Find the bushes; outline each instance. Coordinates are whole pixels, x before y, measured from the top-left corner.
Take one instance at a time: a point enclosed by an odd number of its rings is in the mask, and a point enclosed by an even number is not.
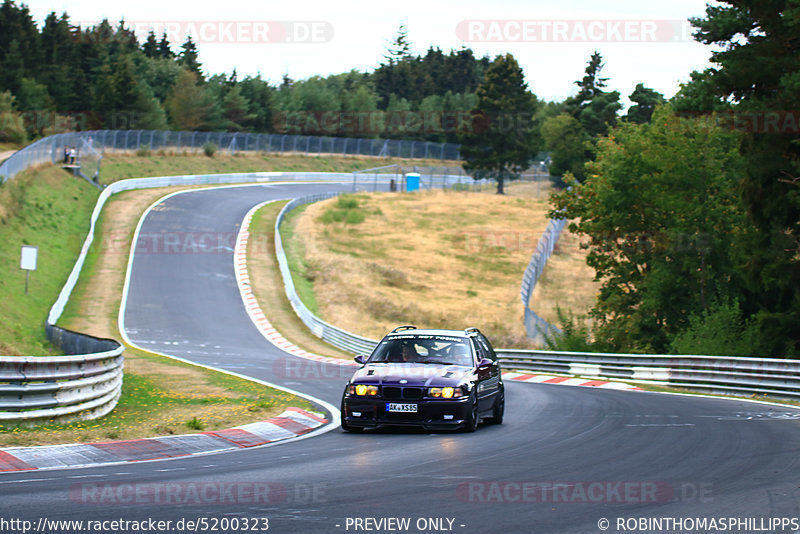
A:
[[[216,144],[212,142],[207,142],[203,147],[204,152],[206,156],[211,157],[213,157],[216,152],[217,152],[218,148]]]
[[[674,354],[736,356],[760,356],[760,338],[758,322],[754,318],[744,319],[741,311],[738,302],[726,302],[717,305],[699,314],[691,315],[689,322],[689,327],[675,336],[670,345],[670,352]]]

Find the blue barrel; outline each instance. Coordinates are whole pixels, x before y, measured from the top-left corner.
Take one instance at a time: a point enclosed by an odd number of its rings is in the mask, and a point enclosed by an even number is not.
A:
[[[420,187],[420,174],[416,173],[407,173],[406,176],[406,191],[410,192],[414,191],[418,191]]]

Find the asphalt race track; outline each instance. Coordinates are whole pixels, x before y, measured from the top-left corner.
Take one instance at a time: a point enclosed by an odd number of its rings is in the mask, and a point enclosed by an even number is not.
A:
[[[326,532],[599,533],[608,522],[608,532],[698,532],[699,520],[742,521],[732,532],[792,532],[798,523],[767,529],[770,518],[800,518],[800,412],[794,409],[741,401],[551,385],[507,382],[506,422],[500,426],[482,425],[475,434],[431,433],[404,430],[346,434],[339,429],[297,441],[221,454],[84,469],[8,473],[0,476],[0,516],[38,523],[42,520],[171,521],[172,531],[195,531],[185,523],[205,518],[196,531],[263,532],[268,518],[269,532]],[[141,347],[236,372],[304,392],[337,406],[350,370],[309,361],[287,373],[286,355],[267,342],[252,324],[245,311],[235,281],[231,247],[240,222],[251,207],[264,201],[347,187],[333,184],[273,184],[202,190],[172,196],[149,213],[142,227],[132,270],[125,314],[126,335]],[[194,253],[183,248],[188,239],[206,234],[220,237],[214,253]],[[683,529],[638,524],[634,518],[683,520]],[[166,233],[181,237],[167,245],[153,241]],[[23,532],[6,523],[2,532]],[[107,532],[127,531],[118,525]]]

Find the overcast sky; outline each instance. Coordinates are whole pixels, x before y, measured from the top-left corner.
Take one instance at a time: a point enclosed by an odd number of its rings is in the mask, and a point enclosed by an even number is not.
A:
[[[106,18],[114,22],[124,18],[143,38],[151,26],[158,33],[167,29],[176,48],[189,32],[196,41],[204,71],[208,74],[238,72],[240,76],[260,74],[275,84],[287,73],[293,80],[344,72],[351,70],[368,71],[377,67],[401,24],[406,26],[413,53],[422,54],[430,45],[446,51],[468,46],[479,56],[512,53],[524,69],[529,86],[542,100],[561,100],[577,92],[573,82],[582,77],[588,58],[595,49],[603,55],[609,88],[621,92],[624,103],[638,82],[671,97],[692,71],[709,67],[710,48],[694,42],[686,18],[704,15],[706,0],[649,1],[645,0],[566,0],[556,1],[496,0],[490,4],[486,0],[378,2],[235,0],[220,2],[196,2],[153,0],[32,0],[25,2],[40,25],[49,12],[68,13],[72,22],[87,25]]]

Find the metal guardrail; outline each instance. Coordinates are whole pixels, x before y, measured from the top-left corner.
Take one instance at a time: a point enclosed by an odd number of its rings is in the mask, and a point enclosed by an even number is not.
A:
[[[589,377],[620,379],[635,382],[658,384],[714,393],[771,395],[800,398],[800,360],[692,355],[650,355],[567,352],[501,349],[498,353],[504,366],[508,369],[517,369],[532,372],[556,373]]]
[[[114,408],[119,398],[123,379],[124,347],[116,341],[96,338],[48,325],[48,335],[55,344],[63,348],[73,346],[86,348],[88,354],[52,357],[37,357],[29,356],[0,358],[0,423],[29,423],[46,420],[94,419],[105,415]],[[101,352],[91,352],[98,348],[109,348]]]
[[[300,298],[294,285],[284,250],[280,233],[280,226],[288,212],[300,206],[338,196],[339,192],[326,194],[312,195],[295,199],[286,204],[277,217],[275,225],[275,246],[276,254],[283,280],[286,294],[295,312],[303,322],[314,334],[337,348],[357,354],[370,354],[379,340],[374,340],[351,333],[333,326],[314,315],[305,305]]]

